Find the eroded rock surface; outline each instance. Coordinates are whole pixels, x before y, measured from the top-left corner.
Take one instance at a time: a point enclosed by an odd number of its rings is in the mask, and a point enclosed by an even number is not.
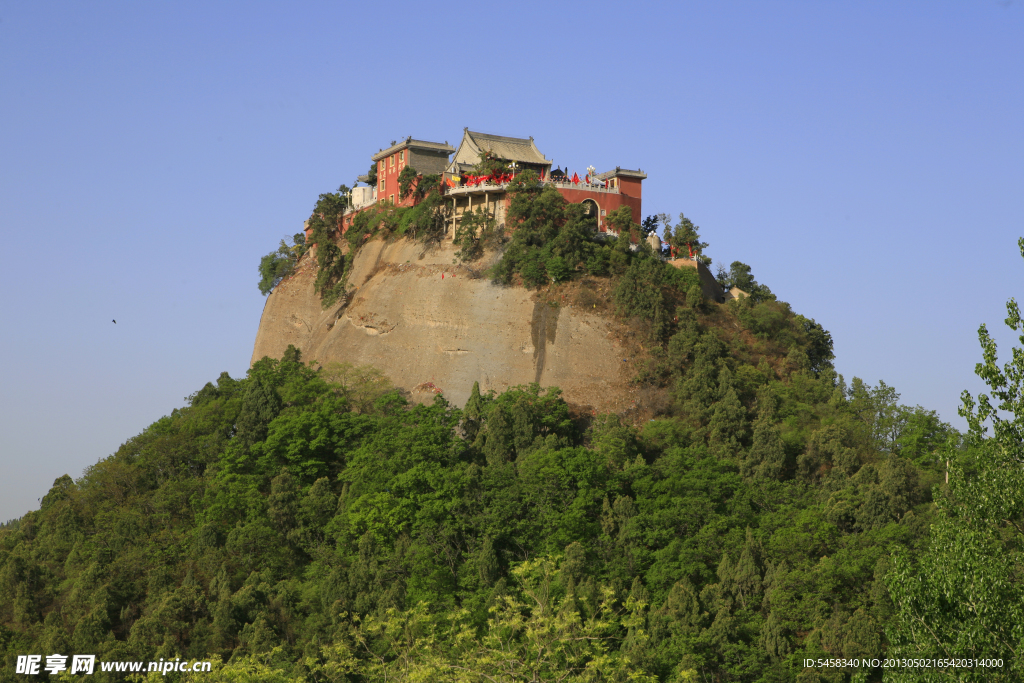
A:
[[[290,343],[301,349],[305,360],[338,361],[372,365],[384,371],[395,384],[410,391],[417,400],[429,400],[433,394],[423,386],[431,383],[456,405],[463,406],[476,380],[483,391],[536,382],[561,388],[566,400],[604,412],[628,409],[628,368],[617,340],[623,336],[618,322],[568,306],[550,306],[542,296],[519,287],[498,287],[478,273],[488,264],[473,264],[473,269],[452,265],[454,248],[449,244],[429,249],[412,240],[376,241],[366,244],[357,255],[349,281],[356,288],[349,301],[324,310],[314,289],[315,261],[307,256],[293,276],[279,285],[268,297],[256,338],[253,361],[266,356],[279,358]]]

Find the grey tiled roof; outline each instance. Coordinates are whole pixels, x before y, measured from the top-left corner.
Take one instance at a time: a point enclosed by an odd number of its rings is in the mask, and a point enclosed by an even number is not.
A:
[[[464,132],[481,151],[490,151],[498,157],[505,160],[544,165],[550,165],[550,161],[540,152],[534,143],[532,137],[525,139],[493,135],[484,133],[469,131]]]
[[[615,169],[595,175],[598,180],[606,180],[615,177],[627,177],[643,179],[647,179],[647,174],[639,170],[633,170],[623,169],[620,167],[616,167]]]
[[[409,137],[404,140],[400,141],[388,148],[380,151],[370,158],[375,162],[377,162],[404,148],[418,149],[435,152],[443,152],[449,155],[455,152],[455,148],[446,143],[441,143],[418,140]]]

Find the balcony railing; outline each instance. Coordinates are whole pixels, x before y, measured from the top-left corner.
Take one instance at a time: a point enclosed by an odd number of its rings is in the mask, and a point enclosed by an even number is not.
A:
[[[464,185],[446,189],[445,195],[458,195],[505,191],[510,183],[494,183],[486,181],[475,185]],[[576,184],[569,181],[543,180],[541,185],[551,185],[559,189],[572,189],[602,193],[619,194],[619,188],[606,188],[602,184],[581,182]]]

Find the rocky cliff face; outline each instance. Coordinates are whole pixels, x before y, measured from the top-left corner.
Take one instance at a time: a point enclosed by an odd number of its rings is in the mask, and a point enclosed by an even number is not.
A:
[[[473,264],[477,271],[454,265],[452,244],[426,249],[422,244],[404,239],[396,242],[372,241],[357,254],[349,281],[356,288],[349,301],[324,310],[313,288],[316,262],[307,255],[294,275],[279,285],[268,297],[256,338],[253,361],[265,356],[280,357],[289,344],[295,344],[308,360],[372,365],[384,371],[396,385],[410,391],[415,400],[431,400],[434,386],[456,405],[464,405],[475,380],[483,391],[530,383],[560,387],[567,401],[590,407],[599,412],[620,412],[632,405],[627,381],[632,370],[622,343],[626,331],[615,321],[571,305],[551,306],[542,296],[519,287],[499,287],[477,273],[488,264]]]

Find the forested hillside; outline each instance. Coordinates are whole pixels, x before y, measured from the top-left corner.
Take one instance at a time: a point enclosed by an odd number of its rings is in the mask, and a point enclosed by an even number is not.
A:
[[[985,471],[984,433],[965,439],[924,408],[902,406],[893,387],[845,381],[834,372],[829,334],[768,294],[724,305],[710,304],[654,255],[623,251],[614,281],[620,316],[633,316],[652,349],[636,385],[662,397],[657,417],[638,427],[614,416],[589,414],[563,402],[557,389],[526,385],[497,395],[474,393],[464,407],[450,405],[440,394],[432,405],[411,405],[373,369],[305,362],[298,350],[257,362],[243,380],[223,374],[78,478],[60,477],[40,506],[0,531],[0,648],[7,680],[19,653],[91,653],[103,660],[214,659],[225,665],[192,681],[805,681],[880,680],[881,670],[804,669],[805,658],[881,657],[892,648],[885,629],[907,653],[920,644],[913,624],[930,624],[946,607],[929,608],[929,586],[915,582],[920,561],[943,564],[942,547],[926,552],[931,522],[955,518],[956,500],[937,511],[933,496],[947,496],[946,472]],[[502,271],[509,279],[538,258],[549,259],[560,235],[555,224],[551,236],[513,244],[519,265]],[[990,526],[976,528],[974,549],[1012,542],[1006,525],[990,515]]]
[[[370,378],[315,371],[294,359],[262,361],[240,382],[223,375],[76,481],[63,476],[44,498],[40,512],[29,513],[1,536],[0,615],[7,665],[18,652],[85,652],[116,660],[222,655],[236,672],[255,664],[318,680],[382,680],[423,670],[447,671],[464,663],[485,671],[543,671],[597,667],[607,680],[642,671],[659,680],[702,680],[792,680],[804,656],[877,656],[892,607],[881,581],[893,546],[915,548],[924,538],[931,493],[943,466],[934,450],[949,432],[930,412],[899,407],[891,389],[854,382],[849,388],[800,368],[780,377],[761,369],[759,386],[737,393],[726,359],[719,358],[717,382],[686,404],[706,418],[654,420],[638,431],[610,417],[576,420],[556,392],[529,387],[495,396],[474,396],[462,411],[444,402],[411,408]]]

